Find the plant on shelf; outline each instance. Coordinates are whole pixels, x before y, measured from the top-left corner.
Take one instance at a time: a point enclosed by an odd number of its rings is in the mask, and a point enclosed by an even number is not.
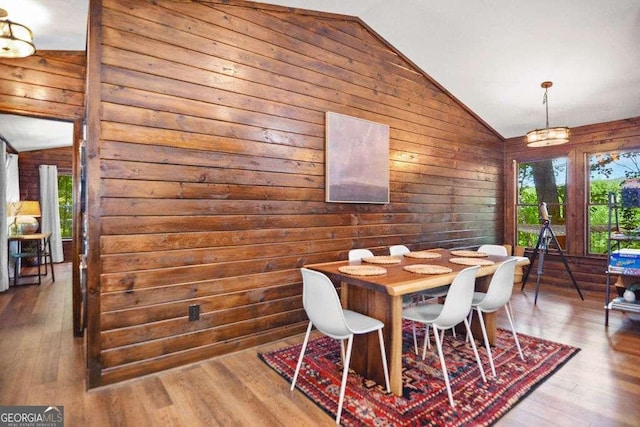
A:
[[[18,202],[10,202],[9,205],[10,205],[9,216],[13,216],[13,219],[12,224],[9,225],[9,235],[13,236],[19,234],[17,221],[20,210],[20,203]]]

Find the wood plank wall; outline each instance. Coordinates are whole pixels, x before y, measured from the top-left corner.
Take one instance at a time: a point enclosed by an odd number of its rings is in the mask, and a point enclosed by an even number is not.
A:
[[[89,65],[89,116],[89,122],[90,184],[97,200],[90,200],[90,239],[101,244],[92,246],[89,282],[89,319],[90,387],[111,383],[240,349],[302,332],[307,322],[301,304],[301,265],[346,258],[349,249],[364,247],[383,255],[391,244],[405,244],[413,248],[466,247],[497,241],[503,235],[503,141],[496,133],[356,19],[242,2],[210,2],[106,0],[92,2]],[[325,203],[325,114],[328,110],[390,125],[391,203],[383,205]],[[200,321],[188,322],[188,306],[200,304]]]
[[[68,120],[82,119],[84,115],[86,56],[85,51],[37,51],[35,55],[26,58],[12,59],[0,59],[0,112],[48,118],[56,118]]]
[[[587,221],[585,208],[588,198],[588,175],[587,158],[588,154],[640,149],[640,117],[572,128],[570,132],[570,142],[564,145],[542,148],[527,148],[523,137],[506,139],[505,148],[505,181],[506,185],[505,206],[505,243],[514,244],[515,228],[516,180],[514,162],[527,162],[566,157],[568,163],[567,192],[568,196],[567,209],[567,261],[581,289],[595,290],[604,292],[606,287],[606,261],[605,256],[587,255]],[[542,282],[562,287],[574,287],[560,257],[550,256],[544,260]],[[534,269],[526,286],[534,289],[536,276]],[[533,267],[537,270],[537,262]]]

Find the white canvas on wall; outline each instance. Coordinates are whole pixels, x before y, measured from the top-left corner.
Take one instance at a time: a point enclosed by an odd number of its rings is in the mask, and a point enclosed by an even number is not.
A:
[[[389,203],[389,126],[387,125],[332,112],[326,112],[326,202],[364,203]]]

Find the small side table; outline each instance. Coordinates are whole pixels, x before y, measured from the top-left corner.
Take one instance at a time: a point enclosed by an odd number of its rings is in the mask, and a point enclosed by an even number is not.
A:
[[[47,259],[48,258],[52,276],[52,281],[55,282],[55,274],[52,260],[51,241],[50,243],[51,232],[46,233],[39,233],[19,235],[9,236],[7,241],[16,241],[18,245],[16,252],[10,253],[10,255],[14,260],[14,286],[18,284],[19,273],[18,264],[21,259],[32,258],[36,258],[38,270],[38,285],[41,285],[42,276],[48,274]],[[25,248],[23,242],[36,242],[35,247]],[[45,270],[43,274],[41,269],[43,257]],[[32,277],[37,275],[28,275]]]

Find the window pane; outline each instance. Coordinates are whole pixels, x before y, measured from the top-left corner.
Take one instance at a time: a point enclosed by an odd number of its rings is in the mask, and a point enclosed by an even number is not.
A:
[[[566,248],[565,218],[566,194],[566,176],[567,162],[566,158],[548,160],[526,163],[519,163],[518,168],[518,191],[517,220],[517,245],[528,247],[535,247],[541,228],[541,221],[539,209],[542,202],[546,203],[553,230],[561,247]]]
[[[608,195],[611,191],[616,194],[616,200],[621,201],[621,183],[628,178],[640,178],[640,152],[624,152],[622,153],[598,153],[590,155],[588,159],[589,169],[589,211],[588,216],[589,238],[589,254],[605,254],[607,250],[608,226],[609,213],[608,208]],[[636,230],[640,224],[640,209],[623,209],[618,210],[620,228],[627,231]]]
[[[72,176],[68,175],[58,175],[58,188],[59,210],[61,233],[61,238],[72,238],[73,222],[73,211],[72,207],[73,199],[73,193]]]

